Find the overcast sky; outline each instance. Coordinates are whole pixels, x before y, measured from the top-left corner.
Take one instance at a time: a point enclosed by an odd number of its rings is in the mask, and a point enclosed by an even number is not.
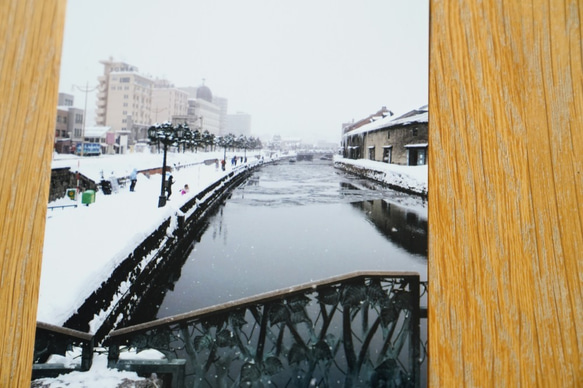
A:
[[[322,140],[339,141],[342,123],[362,118],[385,106],[396,113],[403,113],[428,103],[428,0],[116,0],[68,0],[60,81],[60,92],[75,93],[75,105],[84,108],[85,94],[78,89],[95,87],[104,67],[98,61],[111,57],[136,65],[141,73],[170,80],[177,86],[200,86],[203,79],[214,95],[228,98],[229,113],[244,112],[252,116],[252,134],[259,136],[278,134],[285,137],[301,137],[309,141]],[[95,92],[90,92],[88,100],[88,124],[94,123]]]

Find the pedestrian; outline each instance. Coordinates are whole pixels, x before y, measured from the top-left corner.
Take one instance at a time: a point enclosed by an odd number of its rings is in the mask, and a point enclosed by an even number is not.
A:
[[[130,187],[130,191],[133,192],[135,188],[137,181],[137,170],[134,168],[131,173],[130,176],[130,182],[131,180]]]
[[[185,184],[183,188],[181,190],[181,194],[183,195],[189,192],[189,188],[188,184]]]
[[[224,158],[221,162],[223,172],[224,170],[225,172],[226,166],[226,161]]]
[[[166,183],[166,187],[167,199],[169,200],[172,193],[172,186],[174,183],[172,174],[171,176],[170,174]]]
[[[218,171],[219,165],[219,160],[217,159],[215,159],[215,170]]]
[[[109,180],[111,184],[112,191],[115,193],[117,193],[119,188],[119,183],[113,171],[112,170]]]

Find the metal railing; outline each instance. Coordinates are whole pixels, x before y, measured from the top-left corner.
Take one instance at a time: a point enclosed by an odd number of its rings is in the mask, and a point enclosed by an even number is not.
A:
[[[90,334],[41,322],[37,322],[35,338],[34,360],[32,374],[32,379],[43,377],[55,377],[60,374],[67,373],[74,371],[85,371],[89,370],[92,364],[94,345],[94,336]],[[82,349],[80,362],[73,365],[65,365],[61,363],[46,363],[50,356],[56,354],[63,355],[74,347],[78,347]]]
[[[419,308],[420,289],[425,287],[416,273],[374,272],[359,272],[272,292],[130,327],[112,331],[106,340],[109,350],[109,367],[134,370],[144,360],[136,360],[133,368],[131,360],[119,361],[119,351],[156,349],[166,356],[165,364],[181,364],[175,370],[172,386],[206,387],[249,386],[273,385],[279,387],[339,386],[350,387],[367,386],[416,387],[420,385],[421,365],[425,359],[424,346],[420,338],[420,319],[427,314]],[[154,372],[156,367],[153,361],[149,371]]]

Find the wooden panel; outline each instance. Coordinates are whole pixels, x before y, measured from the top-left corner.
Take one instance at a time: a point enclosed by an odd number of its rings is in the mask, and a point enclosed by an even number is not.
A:
[[[576,0],[499,1],[431,0],[430,48],[429,263],[429,318],[430,386],[435,387],[469,386],[476,387],[583,386],[583,105],[582,48],[583,4]]]
[[[0,5],[0,35],[2,39],[0,48],[0,161],[0,271],[0,387],[22,387],[30,385],[43,240],[50,179],[50,168],[58,93],[59,68],[64,24],[65,1],[23,0],[1,0]]]

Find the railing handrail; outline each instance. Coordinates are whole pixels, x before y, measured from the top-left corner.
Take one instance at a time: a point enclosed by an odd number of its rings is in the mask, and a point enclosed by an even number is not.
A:
[[[266,303],[278,299],[285,295],[290,295],[303,292],[307,290],[312,290],[348,280],[356,280],[368,277],[403,278],[419,278],[419,273],[410,271],[357,271],[353,272],[284,288],[255,295],[216,305],[210,306],[179,314],[111,331],[108,335],[105,342],[109,339],[126,335],[138,333],[162,326],[179,323],[229,310],[235,308],[242,308],[259,303]]]
[[[36,325],[37,329],[44,330],[61,334],[82,340],[86,341],[90,341],[94,338],[93,334],[80,331],[68,328],[47,323],[43,322],[37,321]]]

